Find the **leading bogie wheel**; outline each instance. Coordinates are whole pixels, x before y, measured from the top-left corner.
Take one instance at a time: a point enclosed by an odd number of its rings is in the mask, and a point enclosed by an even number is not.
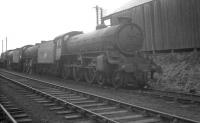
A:
[[[26,71],[27,75],[28,73],[29,75],[30,67],[28,64]]]
[[[112,86],[115,88],[119,88],[124,86],[126,78],[125,77],[125,73],[120,71],[117,71],[113,73],[112,78]]]
[[[33,72],[33,68],[31,66],[28,72],[28,74],[32,74]]]
[[[63,80],[64,79],[66,80],[70,77],[71,73],[71,68],[69,67],[64,67],[62,73]]]
[[[97,83],[101,86],[105,85],[107,82],[106,76],[105,73],[101,72],[97,72],[97,76],[96,77]]]
[[[73,66],[73,79],[77,82],[79,82],[81,79],[81,72],[80,68],[75,66],[74,68]]]

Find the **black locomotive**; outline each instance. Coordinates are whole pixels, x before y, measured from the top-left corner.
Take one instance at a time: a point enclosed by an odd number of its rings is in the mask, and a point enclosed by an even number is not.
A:
[[[73,79],[76,81],[85,81],[89,83],[97,83],[101,85],[110,84],[117,88],[122,86],[131,85],[135,87],[140,88],[145,86],[147,81],[152,77],[149,76],[159,68],[151,59],[145,58],[143,53],[140,52],[143,46],[143,41],[144,37],[142,31],[138,25],[132,23],[128,23],[109,27],[97,30],[90,33],[84,33],[77,31],[69,32],[57,37],[53,40],[49,41],[43,41],[38,44],[25,46],[5,53],[6,54],[3,60],[5,64],[11,68],[28,73],[51,74],[61,76],[65,79]]]

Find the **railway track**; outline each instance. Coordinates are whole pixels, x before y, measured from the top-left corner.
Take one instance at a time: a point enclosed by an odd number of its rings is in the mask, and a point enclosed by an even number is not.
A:
[[[28,100],[39,104],[41,108],[42,105],[44,110],[48,109],[48,115],[49,113],[49,112],[54,113],[53,118],[57,118],[53,121],[49,121],[49,118],[40,116],[36,119],[33,119],[33,123],[39,123],[37,122],[48,123],[54,123],[54,121],[61,123],[67,122],[80,123],[97,123],[93,120],[87,118],[89,117],[84,117],[81,113],[75,110],[73,109],[75,108],[68,108],[66,105],[66,103],[59,100],[52,96],[45,93],[46,92],[41,92],[38,90],[30,87],[22,83],[18,83],[10,80],[3,77],[0,77],[1,78],[6,80],[6,82],[13,82],[11,83],[6,83],[8,86],[15,90],[15,92],[20,94],[23,95],[24,98],[28,98],[31,100]],[[18,119],[20,115],[22,118],[26,118],[27,115],[25,113],[23,114],[17,110],[16,110],[17,116],[12,117],[11,113],[7,111],[5,112],[8,112],[8,115],[2,115],[6,121],[2,123],[30,123],[27,120],[27,119]],[[0,83],[1,84],[5,84],[5,81],[4,83]],[[14,119],[17,118],[17,120]]]
[[[14,103],[8,99],[5,95],[1,94],[0,95],[0,123],[31,123],[32,121],[32,120],[26,112],[21,108],[15,105],[15,103]]]
[[[145,96],[150,96],[156,98],[160,98],[165,100],[169,102],[170,103],[176,102],[185,105],[183,106],[187,106],[200,105],[200,95],[191,93],[187,93],[171,91],[166,91],[151,89],[137,90],[119,89],[117,90],[122,92],[136,94],[142,95],[141,94]],[[9,73],[13,75],[19,76],[23,76],[22,75],[6,71],[3,72]],[[109,89],[113,89],[114,88],[106,87]],[[89,83],[88,86],[90,86]],[[80,84],[82,84],[81,82]],[[28,77],[27,78],[28,80]]]
[[[200,95],[191,93],[187,93],[171,91],[166,91],[151,89],[135,90],[124,88],[126,89],[118,89],[116,90],[124,93],[136,94],[139,95],[150,96],[155,98],[159,98],[164,100],[170,103],[179,103],[185,106],[191,106],[195,105],[200,106]],[[102,88],[108,89],[114,89],[111,87],[104,87]],[[90,86],[89,83],[88,86]],[[95,86],[98,87],[100,86]],[[91,87],[93,87],[92,85]],[[99,87],[101,88],[103,87]]]
[[[150,96],[148,95],[158,98],[162,98],[167,101],[175,102],[180,103],[186,105],[200,105],[200,95],[189,93],[176,92],[172,91],[164,91],[160,90],[146,89],[147,90],[143,90],[138,93],[140,93],[146,95]]]
[[[114,100],[99,96],[87,93],[57,85],[42,81],[35,79],[32,78],[19,76],[9,75],[9,79],[7,76],[1,75],[3,78],[13,82],[30,90],[35,93],[42,95],[45,97],[47,97],[52,100],[55,100],[59,105],[55,106],[55,103],[51,101],[51,102],[42,99],[38,100],[40,101],[46,104],[46,105],[53,106],[53,111],[54,109],[58,112],[64,112],[63,110],[63,106],[68,108],[69,109],[74,110],[79,113],[73,117],[75,118],[79,118],[85,116],[93,119],[99,122],[126,123],[151,123],[156,122],[154,123],[160,122],[169,123],[167,122],[182,123],[198,123],[198,121],[181,117],[174,115],[165,113],[150,109],[145,108],[135,105],[133,105]],[[11,79],[10,78],[15,78],[15,80]],[[15,81],[17,80],[16,79],[21,81]]]

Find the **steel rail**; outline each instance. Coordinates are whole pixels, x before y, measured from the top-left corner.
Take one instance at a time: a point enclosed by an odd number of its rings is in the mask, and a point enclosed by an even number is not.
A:
[[[12,116],[1,103],[0,106],[0,110],[2,110],[2,113],[6,115],[2,117],[5,117],[9,122],[10,123],[17,123],[17,122]]]
[[[167,92],[168,93],[175,94],[184,95],[190,97],[196,97],[200,98],[200,95],[196,94],[188,93],[180,92],[170,91],[166,91],[155,89],[147,89],[147,91],[157,91],[163,93]]]
[[[146,89],[144,90],[143,90],[139,92],[134,92],[137,93],[144,94],[157,97],[164,98],[164,99],[166,98],[170,100],[172,100],[179,103],[197,104],[200,105],[200,95],[187,93],[180,92],[170,91],[166,91],[154,89]]]
[[[102,100],[106,100],[113,103],[118,104],[123,107],[128,107],[130,109],[146,113],[146,114],[156,116],[160,118],[167,119],[171,122],[190,123],[199,123],[199,121],[194,120],[187,118],[186,118],[179,116],[167,113],[166,113],[159,111],[148,108],[143,107],[126,103],[112,99],[111,99],[97,95],[88,93],[81,91],[76,90],[68,87],[67,88],[63,86],[59,85],[58,85],[37,79],[30,77],[28,77],[21,75],[11,73],[11,74],[21,77],[31,80],[36,81],[38,82],[47,84],[53,87],[55,87],[59,89],[71,91],[85,95],[95,98],[98,98]],[[89,112],[91,113],[92,112],[88,110],[88,112]],[[99,116],[98,114],[95,116]],[[62,101],[64,101],[63,99]],[[80,106],[79,108],[81,108]],[[86,111],[87,113],[87,110]]]
[[[81,113],[82,115],[86,115],[86,117],[88,113],[89,115],[88,117],[92,118],[96,120],[97,120],[97,118],[101,121],[103,121],[107,123],[107,122],[110,123],[120,123],[118,122],[113,120],[98,114],[94,112],[92,112],[81,107],[73,104],[64,100],[60,99],[56,97],[46,93],[34,88],[28,86],[22,83],[20,83],[20,82],[9,78],[1,74],[0,73],[0,77],[1,77],[18,85],[20,85],[20,86],[25,88],[31,90],[31,91],[44,96],[54,100],[57,100],[55,101],[65,105],[70,108],[74,109],[75,108],[77,112]]]

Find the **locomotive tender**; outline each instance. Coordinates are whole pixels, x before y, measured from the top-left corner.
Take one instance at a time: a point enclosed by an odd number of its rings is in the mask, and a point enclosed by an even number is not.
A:
[[[105,28],[94,31],[90,33],[84,33],[77,31],[73,31],[57,37],[51,41],[43,41],[39,44],[31,46],[21,48],[19,57],[18,62],[22,71],[29,73],[35,72],[41,74],[51,74],[61,76],[65,79],[73,79],[76,81],[84,80],[89,83],[94,83],[96,82],[101,85],[107,84],[111,84],[116,88],[130,84],[135,87],[140,88],[145,86],[149,78],[148,74],[157,71],[158,66],[150,60],[144,57],[144,55],[139,51],[142,49],[144,37],[142,31],[138,25],[131,23],[126,23]],[[14,54],[12,54],[14,59]]]

